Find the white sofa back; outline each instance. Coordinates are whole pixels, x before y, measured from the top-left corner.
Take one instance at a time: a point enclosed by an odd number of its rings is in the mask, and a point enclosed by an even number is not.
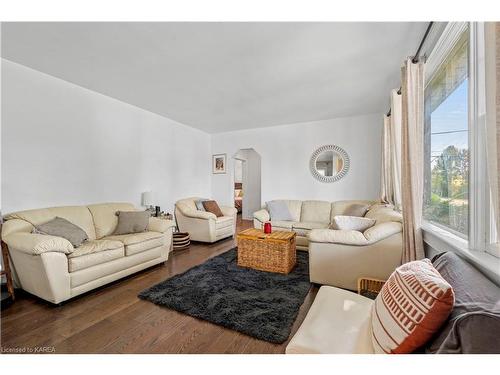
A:
[[[318,200],[307,200],[303,201],[299,200],[278,200],[285,202],[287,205],[294,221],[299,222],[316,222],[328,224],[332,222],[335,215],[344,215],[347,209],[354,204],[362,204],[371,205],[375,203],[374,201],[366,200],[350,200],[330,202]]]
[[[3,218],[7,221],[2,225],[2,235],[5,236],[11,233],[18,232],[31,232],[35,226],[45,223],[57,217],[61,217],[82,228],[87,234],[90,240],[100,239],[113,233],[116,228],[118,220],[116,213],[118,211],[128,211],[137,210],[132,203],[104,203],[85,206],[67,206],[36,209],[17,212],[8,214]]]

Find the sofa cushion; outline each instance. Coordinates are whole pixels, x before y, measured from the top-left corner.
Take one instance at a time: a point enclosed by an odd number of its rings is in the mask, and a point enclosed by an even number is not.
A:
[[[69,272],[73,272],[99,264],[107,262],[124,256],[124,247],[123,242],[111,240],[92,240],[84,243],[80,246],[72,253],[67,255],[68,259]]]
[[[314,301],[303,322],[287,346],[286,354],[366,354],[373,353],[370,330],[370,312],[373,304],[373,300],[345,290],[328,286],[322,286],[319,290]]]
[[[95,227],[96,238],[99,239],[112,234],[115,230],[117,226],[118,222],[118,217],[116,216],[116,212],[121,211],[131,211],[135,210],[134,206],[129,203],[106,203],[102,204],[89,205],[88,207],[93,219]]]
[[[165,235],[161,233],[148,231],[148,232],[137,233],[120,235],[113,235],[104,238],[108,240],[118,241],[122,242],[125,246],[125,255],[128,256],[144,251],[160,246],[163,246],[165,243]]]
[[[296,223],[292,224],[292,230],[297,233],[298,236],[301,236],[306,237],[311,230],[314,229],[322,229],[327,228],[329,224],[328,223],[314,222],[298,222],[300,223]]]
[[[375,225],[376,221],[375,219],[353,216],[348,216],[338,215],[333,218],[331,226],[332,229],[339,230],[353,230],[363,232],[367,229]]]
[[[146,211],[119,211],[115,214],[118,216],[118,222],[115,230],[113,234],[118,235],[128,234],[135,233],[140,233],[146,231],[149,223],[149,219],[151,216],[150,212]]]
[[[372,326],[372,343],[376,353],[393,353],[398,354],[411,353],[427,342],[438,330],[448,317],[453,307],[454,299],[453,289],[432,265],[428,259],[405,263],[396,269],[385,283],[375,301],[371,316]]]
[[[443,277],[453,288],[455,295],[455,302],[454,307],[446,323],[436,336],[426,344],[426,353],[462,353],[466,354],[481,353],[500,353],[500,288],[469,263],[452,252],[447,252],[437,255],[433,260],[433,264]]]
[[[369,204],[359,203],[354,203],[347,207],[344,213],[345,216],[347,216],[364,217],[367,211],[369,210],[370,206]]]
[[[312,200],[302,202],[301,213],[301,222],[311,222],[330,223],[331,207],[331,202]]]
[[[387,222],[398,222],[402,223],[402,214],[394,210],[393,206],[389,205],[377,204],[379,205],[373,205],[370,209],[365,215],[366,218],[376,219],[377,224]]]
[[[81,228],[67,220],[63,218],[57,217],[43,224],[39,225],[34,228],[35,233],[54,236],[61,237],[67,240],[75,247],[79,246],[88,239],[87,233]]]
[[[63,218],[83,229],[87,234],[90,240],[96,239],[96,235],[94,226],[94,222],[90,210],[85,206],[65,206],[59,207],[38,209],[23,211],[8,214],[3,218],[6,220],[19,219],[27,222],[34,226],[40,225],[54,219],[54,218],[59,217]]]

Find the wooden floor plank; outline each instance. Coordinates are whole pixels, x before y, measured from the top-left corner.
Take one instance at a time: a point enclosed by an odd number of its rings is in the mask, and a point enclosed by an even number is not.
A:
[[[15,303],[0,312],[0,346],[5,347],[32,347],[53,346],[56,353],[284,353],[287,342],[279,345],[269,343],[217,325],[138,299],[137,294],[143,290],[174,275],[182,273],[199,264],[236,246],[236,239],[228,239],[212,244],[193,243],[189,249],[173,253],[166,264],[156,266],[70,300],[59,306],[52,305],[26,293],[20,293]],[[292,329],[292,335],[299,327],[316,295],[318,288],[313,286],[307,295]],[[237,231],[252,227],[252,221],[238,220]]]

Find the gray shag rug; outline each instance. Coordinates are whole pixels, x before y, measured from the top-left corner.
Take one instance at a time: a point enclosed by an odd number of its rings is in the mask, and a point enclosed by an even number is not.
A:
[[[308,252],[297,251],[297,266],[287,275],[258,271],[237,266],[237,247],[199,265],[143,291],[139,294],[140,298],[187,314],[243,333],[273,343],[283,343],[289,336],[300,307],[310,288],[308,265]]]

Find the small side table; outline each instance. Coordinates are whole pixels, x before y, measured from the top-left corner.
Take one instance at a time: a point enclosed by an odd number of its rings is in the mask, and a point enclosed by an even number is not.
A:
[[[15,295],[13,286],[12,275],[10,267],[8,247],[6,243],[5,242],[0,240],[1,242],[1,247],[3,266],[3,270],[0,271],[0,276],[1,276],[5,275],[6,279],[7,287],[8,292],[13,302],[15,299]],[[1,224],[0,226],[0,232],[1,230]]]

